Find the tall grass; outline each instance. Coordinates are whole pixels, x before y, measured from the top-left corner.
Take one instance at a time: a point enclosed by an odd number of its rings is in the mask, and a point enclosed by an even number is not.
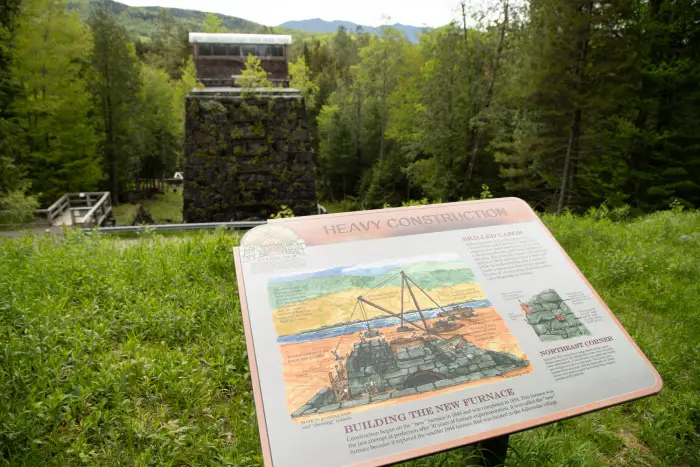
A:
[[[183,199],[182,188],[167,188],[164,193],[154,195],[153,199],[147,199],[142,201],[143,206],[151,215],[156,223],[182,223],[183,217],[182,213],[183,207]],[[117,225],[131,225],[133,222],[138,212],[138,204],[123,203],[113,207],[113,211]]]
[[[127,241],[87,233],[73,232],[64,237],[25,237],[0,241],[0,465],[262,465],[231,251],[240,237],[221,231],[182,237],[161,237],[148,233]],[[667,385],[661,395],[512,436],[508,464],[521,466],[564,465],[700,465],[700,271],[700,213],[661,212],[631,222],[613,222],[604,216],[544,218],[546,223],[659,370]],[[459,450],[407,463],[414,466],[470,464],[469,450]]]

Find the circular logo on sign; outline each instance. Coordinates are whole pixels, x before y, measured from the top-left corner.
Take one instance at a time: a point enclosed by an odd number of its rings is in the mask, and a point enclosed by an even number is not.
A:
[[[258,260],[290,258],[306,254],[306,246],[304,240],[299,237],[297,233],[288,228],[275,225],[266,224],[261,226],[256,227],[245,234],[241,241],[240,248],[242,262]]]

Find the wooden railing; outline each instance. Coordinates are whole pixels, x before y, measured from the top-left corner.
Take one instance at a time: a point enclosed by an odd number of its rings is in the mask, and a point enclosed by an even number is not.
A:
[[[101,226],[104,222],[112,213],[111,197],[109,192],[104,192],[94,205],[83,218],[83,227]]]
[[[112,212],[111,197],[109,192],[86,192],[82,193],[69,193],[64,195],[47,209],[38,211],[40,214],[45,215],[46,221],[51,225],[55,225],[57,220],[62,218],[66,212],[70,212],[70,225],[78,227],[90,227],[101,226],[111,216]]]
[[[39,213],[46,213],[46,220],[48,221],[49,225],[53,225],[56,220],[60,218],[63,214],[65,210],[70,208],[70,203],[69,196],[70,195],[66,194],[61,197],[54,203],[48,208],[44,210],[40,210]]]

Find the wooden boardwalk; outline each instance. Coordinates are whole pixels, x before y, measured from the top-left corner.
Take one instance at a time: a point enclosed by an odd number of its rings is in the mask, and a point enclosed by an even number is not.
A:
[[[109,192],[85,192],[81,193],[66,193],[48,208],[37,211],[37,219],[34,223],[21,226],[16,226],[16,230],[0,230],[0,237],[16,237],[26,233],[42,234],[47,233],[60,233],[65,226],[83,228],[101,227],[107,225],[113,225],[114,221],[112,210],[111,197]]]

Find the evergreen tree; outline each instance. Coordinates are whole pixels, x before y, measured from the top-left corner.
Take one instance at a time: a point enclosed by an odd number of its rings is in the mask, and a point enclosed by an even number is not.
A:
[[[700,157],[697,152],[700,145],[700,134],[697,129],[700,121],[700,10],[695,2],[688,0],[653,0],[643,5],[637,46],[642,50],[635,69],[639,74],[639,88],[638,111],[629,129],[632,146],[628,159],[629,171],[628,183],[623,188],[630,193],[632,205],[644,209],[665,208],[674,199],[691,206],[697,206],[700,202]]]
[[[94,38],[91,56],[91,61],[94,71],[94,77],[91,88],[98,110],[99,127],[103,137],[101,148],[106,171],[109,175],[109,186],[114,202],[118,202],[120,193],[131,178],[132,160],[137,156],[136,117],[138,113],[140,80],[138,65],[133,44],[129,40],[125,28],[120,24],[106,5],[102,4],[93,11],[89,21]]]
[[[205,16],[204,25],[204,32],[209,33],[223,33],[227,32],[226,28],[222,26],[221,21],[218,16],[208,12]]]
[[[317,189],[326,198],[331,200],[342,199],[355,193],[358,174],[355,170],[354,150],[352,142],[350,123],[338,105],[324,105],[318,117],[319,139],[319,147],[318,168],[321,175]]]

